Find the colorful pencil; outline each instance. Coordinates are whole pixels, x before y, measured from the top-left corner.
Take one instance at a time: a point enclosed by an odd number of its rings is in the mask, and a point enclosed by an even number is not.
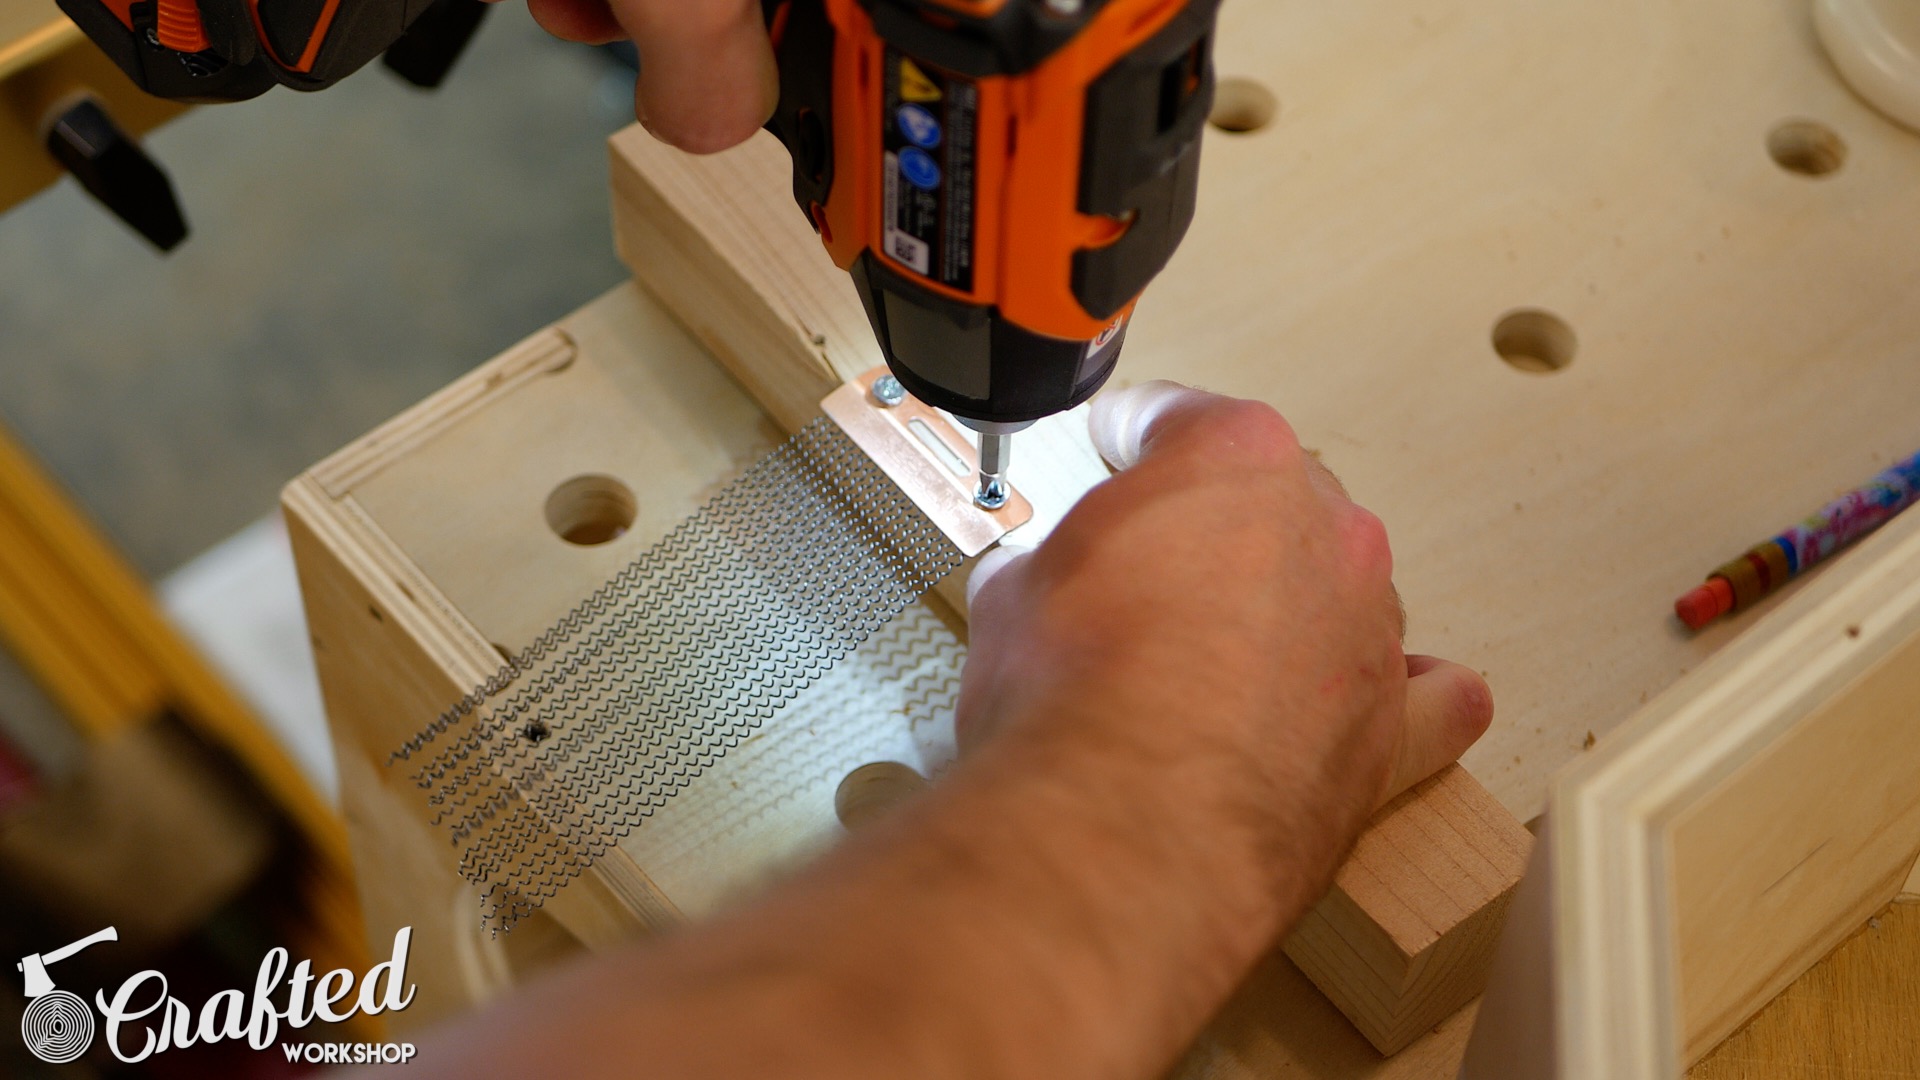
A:
[[[1744,609],[1845,546],[1862,537],[1920,499],[1920,452],[1830,503],[1805,520],[1714,570],[1703,585],[1694,588],[1675,602],[1675,614],[1690,628],[1698,630],[1728,612]]]

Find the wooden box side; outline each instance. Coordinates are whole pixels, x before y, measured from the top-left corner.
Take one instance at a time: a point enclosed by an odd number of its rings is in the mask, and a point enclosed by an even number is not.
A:
[[[636,867],[616,857],[550,903],[529,933],[496,939],[483,928],[478,893],[461,875],[448,837],[429,823],[431,812],[404,765],[390,766],[389,755],[502,664],[500,652],[356,497],[362,486],[433,441],[435,437],[503,400],[526,382],[572,362],[575,345],[564,332],[550,329],[535,335],[317,465],[287,486],[282,498],[341,780],[341,794],[369,942],[383,956],[400,927],[413,926],[412,969],[421,991],[418,1003],[393,1021],[408,1031],[463,1010],[511,985],[517,976],[581,945],[607,945],[644,927],[678,918]]]

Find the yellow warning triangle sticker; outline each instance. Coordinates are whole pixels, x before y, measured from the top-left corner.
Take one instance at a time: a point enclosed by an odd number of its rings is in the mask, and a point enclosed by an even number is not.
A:
[[[912,60],[902,57],[899,66],[899,90],[901,98],[907,102],[922,103],[941,100],[942,92]]]

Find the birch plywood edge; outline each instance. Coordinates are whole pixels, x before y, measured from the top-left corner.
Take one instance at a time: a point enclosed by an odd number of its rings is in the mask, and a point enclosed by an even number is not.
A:
[[[622,255],[644,282],[773,414],[790,428],[814,416],[823,388],[876,362],[874,339],[847,276],[833,266],[787,194],[789,169],[784,151],[767,135],[727,153],[699,159],[664,147],[635,126],[611,140],[616,230]],[[1529,837],[1471,776],[1456,768],[1384,810],[1325,900],[1288,945],[1288,954],[1382,1052],[1393,1053],[1432,1028],[1479,993],[1505,898],[1519,878]],[[1009,542],[1036,543],[1086,489],[1106,475],[1084,434],[1084,414],[1078,409],[1022,435],[1018,485],[1036,505],[1036,521],[1010,535]]]

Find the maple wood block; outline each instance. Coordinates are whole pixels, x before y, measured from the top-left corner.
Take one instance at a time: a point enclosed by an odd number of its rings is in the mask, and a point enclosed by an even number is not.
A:
[[[1376,815],[1335,877],[1334,887],[1295,929],[1285,944],[1285,953],[1382,1053],[1394,1054],[1480,994],[1510,897],[1524,870],[1532,837],[1470,774],[1456,764],[1393,800]]]

